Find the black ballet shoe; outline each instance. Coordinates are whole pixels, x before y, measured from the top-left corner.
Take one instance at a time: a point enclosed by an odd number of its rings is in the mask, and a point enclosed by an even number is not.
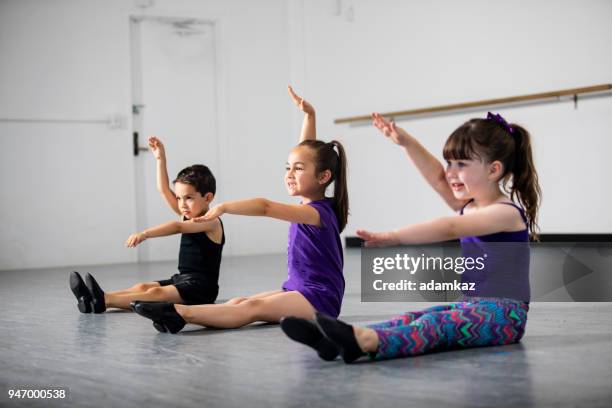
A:
[[[74,294],[78,301],[78,308],[81,313],[91,313],[92,309],[91,303],[92,301],[92,297],[88,289],[79,273],[75,271],[71,272],[69,282],[72,293]]]
[[[357,343],[352,326],[341,321],[319,313],[316,313],[315,319],[318,327],[325,336],[334,343],[340,349],[340,353],[345,363],[350,363],[365,355]]]
[[[306,345],[316,350],[319,357],[326,361],[332,361],[338,356],[339,351],[335,344],[333,343],[325,337],[314,323],[306,319],[295,317],[285,317],[280,320],[280,326],[284,333],[290,338],[295,341]]]
[[[153,325],[157,331],[165,333],[168,332],[168,331],[161,322],[157,321],[153,321]],[[138,304],[144,304],[159,303],[159,301],[144,301],[138,300],[136,301],[132,301],[130,304],[132,311],[135,311],[134,307]]]
[[[153,325],[159,332],[168,332],[173,334],[178,332],[186,325],[186,321],[179,315],[172,303],[166,302],[147,302],[135,301],[130,304],[133,311],[144,317],[151,319],[153,321]]]
[[[88,287],[90,294],[91,292],[92,301],[91,301],[94,314],[95,313],[103,313],[106,309],[105,301],[104,296],[104,291],[100,287],[97,282],[91,274],[87,273],[85,278],[87,289]]]

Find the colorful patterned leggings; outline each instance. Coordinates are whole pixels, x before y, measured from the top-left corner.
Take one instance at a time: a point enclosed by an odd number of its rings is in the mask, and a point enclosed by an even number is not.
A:
[[[527,303],[509,299],[467,298],[460,302],[431,307],[418,312],[409,312],[388,321],[367,326],[377,332],[379,339],[378,352],[369,354],[372,359],[385,359],[418,355],[446,349],[501,345],[518,342],[524,334],[529,307]]]

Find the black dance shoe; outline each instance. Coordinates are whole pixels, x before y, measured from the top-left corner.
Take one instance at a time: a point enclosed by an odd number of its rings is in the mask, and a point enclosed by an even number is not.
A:
[[[85,279],[87,288],[88,288],[92,298],[92,307],[94,313],[103,313],[106,309],[105,301],[104,296],[104,291],[100,287],[97,282],[91,274],[87,273]]]
[[[318,327],[324,335],[336,345],[340,349],[340,353],[345,363],[350,363],[365,355],[357,343],[354,333],[353,327],[341,321],[319,313],[317,313],[315,319]]]
[[[81,313],[91,313],[92,309],[92,298],[91,294],[79,273],[75,271],[71,272],[69,282],[71,291],[75,296],[78,301],[78,308]]]
[[[130,304],[133,311],[144,317],[148,318],[153,321],[153,325],[159,332],[168,332],[173,334],[179,332],[186,324],[185,320],[178,314],[173,304],[168,302],[147,302],[135,301]]]
[[[285,317],[280,320],[280,326],[284,333],[290,338],[295,341],[306,345],[316,350],[320,358],[326,361],[332,361],[338,356],[339,351],[335,344],[328,340],[314,323],[306,319],[295,317]]]

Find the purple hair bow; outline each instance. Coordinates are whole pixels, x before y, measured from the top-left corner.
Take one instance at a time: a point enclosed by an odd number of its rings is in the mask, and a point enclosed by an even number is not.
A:
[[[488,111],[486,120],[493,120],[501,125],[511,134],[513,134],[514,129],[510,126],[504,118],[499,114],[494,114]]]

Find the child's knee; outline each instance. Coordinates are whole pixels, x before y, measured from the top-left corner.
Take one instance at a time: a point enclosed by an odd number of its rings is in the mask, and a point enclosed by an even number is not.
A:
[[[231,299],[226,302],[228,304],[234,305],[239,304],[249,299],[248,297],[236,297]]]
[[[264,299],[254,298],[248,298],[238,305],[243,307],[246,315],[254,319],[261,317],[263,313],[265,306],[266,302]]]
[[[135,284],[131,289],[131,290],[141,292],[145,292],[152,287],[159,287],[161,286],[156,286],[150,283],[137,283],[139,284]]]
[[[165,290],[161,287],[148,287],[150,288],[146,289],[145,293],[150,296],[159,297],[163,296],[165,294]]]
[[[143,292],[147,290],[148,288],[149,287],[145,284],[143,283],[139,283],[134,285],[130,288],[130,290],[135,291]]]

